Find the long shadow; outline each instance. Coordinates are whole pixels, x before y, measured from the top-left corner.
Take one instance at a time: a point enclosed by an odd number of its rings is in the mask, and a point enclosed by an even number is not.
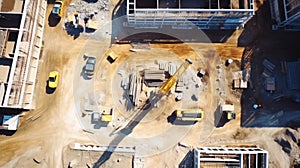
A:
[[[47,4],[54,4],[56,0],[47,0]]]
[[[300,104],[292,100],[293,95],[294,96],[300,95],[300,89],[290,90],[287,85],[287,76],[289,72],[289,69],[284,62],[295,61],[300,59],[300,52],[297,46],[300,36],[299,32],[271,31],[272,21],[270,15],[269,4],[267,0],[260,8],[255,16],[246,24],[244,32],[239,38],[240,46],[246,47],[242,60],[241,69],[251,68],[249,87],[242,92],[241,105],[242,110],[241,117],[241,126],[244,127],[292,127],[290,128],[300,127]],[[272,93],[266,91],[266,78],[269,77],[275,77],[275,91]],[[275,67],[272,71],[268,70],[263,62],[267,60],[272,63]],[[261,109],[255,109],[251,106],[255,103],[263,104]],[[246,41],[247,36],[253,36],[253,39]]]
[[[229,120],[227,119],[227,115],[226,113],[221,111],[221,107],[219,104],[214,113],[214,121],[215,127],[223,127]]]
[[[0,125],[4,124],[2,123],[4,115],[7,115],[12,116],[22,114],[20,113],[25,112],[29,110],[18,109],[6,108],[0,108]],[[17,130],[12,130],[0,129],[0,135],[9,136],[11,136],[16,133]]]
[[[3,115],[13,115],[11,114],[15,115],[19,114],[25,111],[29,111],[28,110],[20,109],[6,108],[0,108],[0,113]]]
[[[182,160],[178,166],[178,168],[193,168],[194,166],[194,155],[193,151],[189,151]]]
[[[1,130],[0,128],[0,135],[9,136],[11,136],[15,134],[16,132],[17,131],[7,130]]]
[[[99,0],[84,0],[85,2],[90,3],[95,3]]]
[[[133,130],[148,113],[152,108],[163,96],[163,94],[157,93],[159,94],[152,93],[154,94],[150,94],[150,96],[149,101],[145,103],[143,107],[139,110],[136,111],[130,120],[126,125],[125,127],[110,134],[112,135],[116,134],[116,137],[110,142],[109,147],[115,147],[110,150],[111,151],[108,150],[104,152],[94,165],[93,168],[98,168],[102,166],[106,161],[110,159],[111,156],[115,149],[126,136],[132,133]]]

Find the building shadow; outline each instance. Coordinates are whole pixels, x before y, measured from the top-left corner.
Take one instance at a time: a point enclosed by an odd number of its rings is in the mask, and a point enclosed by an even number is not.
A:
[[[293,101],[292,97],[300,94],[300,90],[290,90],[287,84],[288,69],[286,62],[300,60],[300,52],[298,49],[297,42],[300,37],[300,32],[276,31],[272,31],[272,22],[269,4],[266,0],[257,11],[255,16],[245,25],[245,29],[239,38],[239,46],[246,47],[241,60],[241,69],[251,69],[248,89],[243,90],[241,100],[241,127],[288,127],[295,128],[300,127],[300,103]],[[272,93],[266,90],[266,78],[273,77],[275,78],[275,89]],[[263,108],[255,109],[253,108],[253,104],[261,104]],[[275,67],[270,69],[270,64]]]
[[[85,2],[90,3],[95,3],[99,0],[84,0]]]
[[[215,127],[223,127],[229,120],[227,119],[227,115],[226,113],[221,111],[221,107],[219,104],[214,113],[214,121]]]
[[[19,109],[11,108],[7,108],[1,107],[0,110],[0,114],[5,115],[16,115],[21,113],[25,111],[25,112],[29,110]]]
[[[0,108],[0,126],[2,126],[3,125],[4,127],[0,127],[0,137],[1,135],[4,136],[11,136],[15,134],[17,130],[7,130],[3,124],[3,119],[5,115],[12,116],[19,115],[24,112],[27,112],[28,110],[21,109],[9,108]]]
[[[15,134],[16,132],[16,130],[12,131],[13,130],[1,130],[0,128],[0,137],[1,135],[4,136],[11,136]]]
[[[55,4],[55,1],[57,0],[47,0],[47,4]]]
[[[202,30],[208,37],[212,43],[223,43],[227,41],[232,35],[236,30],[234,29],[232,30]]]
[[[190,150],[185,156],[182,160],[178,166],[178,168],[194,168],[194,154],[192,150]]]

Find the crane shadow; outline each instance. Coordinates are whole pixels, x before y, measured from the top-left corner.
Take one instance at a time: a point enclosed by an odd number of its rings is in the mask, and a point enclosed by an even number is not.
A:
[[[110,134],[112,135],[116,134],[116,137],[110,142],[109,147],[112,147],[111,150],[106,150],[97,161],[93,166],[93,168],[98,168],[102,166],[106,161],[110,159],[111,156],[116,148],[126,137],[127,136],[132,133],[133,130],[148,113],[152,108],[163,96],[163,94],[157,93],[152,92],[148,100],[144,105],[143,107],[134,112],[134,116],[130,119],[129,123],[123,128],[119,130],[118,131],[118,127],[116,131],[115,131]]]

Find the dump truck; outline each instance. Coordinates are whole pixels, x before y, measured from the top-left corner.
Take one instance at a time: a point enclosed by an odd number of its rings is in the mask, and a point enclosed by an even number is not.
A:
[[[184,109],[179,110],[176,110],[176,116],[178,120],[185,121],[194,121],[196,122],[202,120],[204,116],[204,114],[203,110],[199,109]]]

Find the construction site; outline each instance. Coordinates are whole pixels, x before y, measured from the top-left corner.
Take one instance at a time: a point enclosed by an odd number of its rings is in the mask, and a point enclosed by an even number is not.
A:
[[[0,0],[0,37],[1,41],[0,68],[0,98],[1,102],[0,119],[0,167],[102,167],[107,168],[132,167],[136,168],[149,167],[186,167],[190,168],[215,167],[253,167],[257,168],[280,167],[291,167],[296,168],[300,166],[300,110],[300,78],[298,74],[300,53],[297,49],[297,44],[300,34],[297,30],[299,12],[294,13],[292,6],[297,7],[297,0],[286,1],[222,0],[160,0],[156,1],[124,0],[65,0],[61,1],[27,0]],[[282,18],[282,11],[290,17]],[[282,4],[285,10],[280,9]]]

